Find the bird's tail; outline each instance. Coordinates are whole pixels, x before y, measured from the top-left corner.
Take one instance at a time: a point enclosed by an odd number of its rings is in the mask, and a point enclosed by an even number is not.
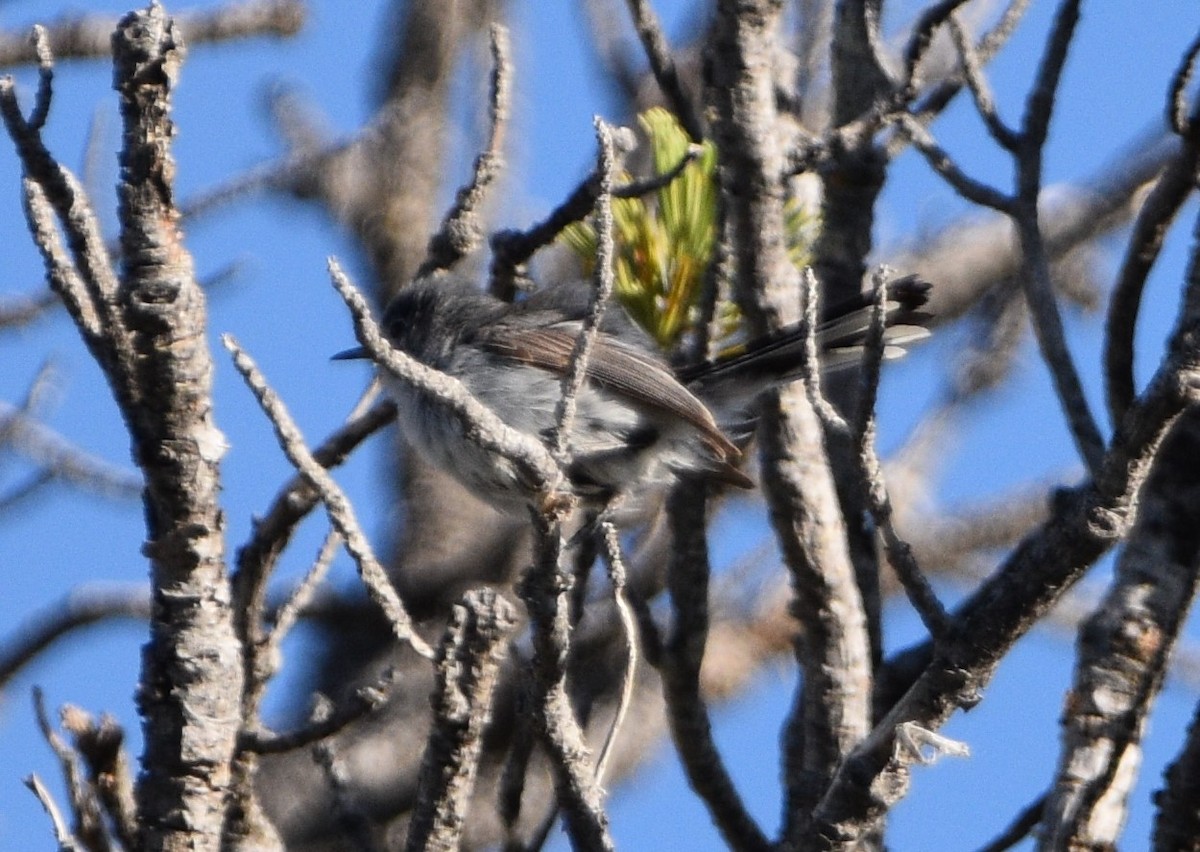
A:
[[[755,400],[763,391],[799,378],[802,369],[807,331],[799,323],[741,346],[735,351],[678,371],[679,378],[712,409],[720,424],[731,424],[747,416]],[[822,319],[815,332],[822,374],[827,375],[859,365],[863,355],[864,343],[872,321],[874,299],[872,293],[865,292],[854,298],[837,304],[822,312]],[[902,356],[908,346],[929,336],[930,332],[926,325],[932,315],[923,310],[931,285],[914,274],[888,282],[885,306],[884,357],[890,360]]]

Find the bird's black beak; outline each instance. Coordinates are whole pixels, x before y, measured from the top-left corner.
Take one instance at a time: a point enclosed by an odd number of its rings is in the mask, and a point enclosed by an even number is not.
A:
[[[369,359],[370,355],[366,349],[360,346],[341,351],[331,356],[330,360],[336,361],[353,360]]]

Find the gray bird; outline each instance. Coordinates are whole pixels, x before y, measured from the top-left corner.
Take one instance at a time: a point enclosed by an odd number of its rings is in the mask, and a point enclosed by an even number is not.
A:
[[[649,339],[614,302],[592,348],[567,445],[570,460],[564,473],[574,493],[586,502],[599,505],[668,484],[681,476],[701,476],[745,489],[753,483],[737,466],[756,417],[756,402],[764,391],[796,378],[802,361],[803,332],[794,326],[746,344],[736,355],[673,369]],[[424,364],[459,379],[471,393],[511,427],[547,442],[553,433],[562,383],[589,302],[587,287],[556,287],[509,305],[459,279],[420,281],[402,290],[388,306],[380,326],[393,346]],[[467,440],[459,424],[436,400],[385,374],[384,386],[397,403],[401,431],[416,452],[502,511],[524,513],[530,494],[512,462]],[[825,373],[857,363],[870,318],[871,299],[867,295],[827,311],[816,333]],[[923,312],[929,285],[911,275],[888,284],[886,355],[902,354],[902,346],[928,336]],[[333,356],[339,360],[369,357],[357,347]]]

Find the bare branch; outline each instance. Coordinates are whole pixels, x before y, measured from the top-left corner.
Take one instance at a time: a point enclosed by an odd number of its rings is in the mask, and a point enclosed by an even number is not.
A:
[[[649,61],[650,68],[668,104],[693,143],[701,143],[704,138],[703,128],[690,98],[684,90],[675,65],[671,50],[649,0],[626,0],[637,33]]]
[[[280,490],[265,513],[255,519],[252,537],[237,552],[237,570],[233,579],[235,610],[243,621],[262,611],[267,581],[276,561],[289,541],[297,525],[319,502],[318,492],[302,477],[298,476]],[[313,452],[314,459],[323,466],[330,468],[340,465],[354,448],[367,438],[393,421],[396,413],[394,402],[384,401],[365,412],[349,418],[346,423],[323,441]],[[240,635],[249,646],[262,638],[243,626],[239,626]]]
[[[39,687],[34,687],[33,694],[35,715],[41,734],[57,757],[67,788],[74,823],[72,834],[84,848],[98,852],[107,852],[110,848],[108,835],[104,825],[100,804],[96,789],[83,777],[77,754],[63,739],[51,724],[45,706],[44,695]],[[65,715],[69,709],[64,707],[61,712]]]
[[[80,628],[117,619],[144,621],[149,620],[151,604],[149,595],[144,587],[116,588],[108,586],[85,586],[74,591],[30,618],[14,632],[14,636],[0,645],[0,688],[6,686],[16,674],[57,641]]]
[[[1031,312],[1035,332],[1043,357],[1049,368],[1070,430],[1083,460],[1093,474],[1098,470],[1104,451],[1104,441],[1087,402],[1078,373],[1065,342],[1061,318],[1053,292],[1047,253],[1038,218],[1038,199],[1041,189],[1044,146],[1054,105],[1058,84],[1078,18],[1080,0],[1062,0],[1034,84],[1027,99],[1017,155],[1017,201],[1012,211],[1024,257],[1024,271],[1021,280]]]
[[[30,324],[41,317],[52,308],[59,303],[59,296],[52,290],[45,290],[34,295],[11,297],[5,297],[0,302],[0,330],[19,328]]]
[[[1168,662],[1195,596],[1200,566],[1195,545],[1188,551],[1174,527],[1181,523],[1193,529],[1198,517],[1191,499],[1197,477],[1187,477],[1190,488],[1181,484],[1178,470],[1196,447],[1197,419],[1189,415],[1165,444],[1158,465],[1176,469],[1155,472],[1142,495],[1138,519],[1120,556],[1110,588],[1098,609],[1080,626],[1076,669],[1070,694],[1076,697],[1073,708],[1063,716],[1062,751],[1054,786],[1046,799],[1039,836],[1054,847],[1116,845],[1118,828],[1125,823],[1147,720],[1165,677]]]
[[[1036,193],[1032,200],[1023,196],[1016,205],[1015,222],[1024,260],[1021,281],[1030,310],[1039,347],[1053,379],[1058,398],[1077,448],[1089,471],[1095,474],[1103,458],[1105,442],[1088,404],[1079,375],[1066,343],[1061,316],[1054,293],[1048,254],[1039,226]]]
[[[25,785],[31,790],[42,806],[51,821],[54,834],[60,852],[82,852],[82,847],[77,839],[72,834],[51,794],[36,774],[30,774],[24,781]]]
[[[1200,706],[1197,706],[1189,726],[1184,743],[1179,753],[1164,773],[1166,783],[1164,788],[1155,795],[1158,812],[1153,832],[1154,848],[1159,849],[1184,848],[1195,839],[1200,831],[1200,817],[1195,806],[1200,788]]]
[[[1200,435],[1200,419],[1190,411],[1165,443],[1141,497],[1138,519],[1118,560],[1112,582],[1104,601],[1081,627],[1077,665],[1072,690],[1077,705],[1063,719],[1063,750],[1055,783],[1043,813],[1042,834],[1054,847],[1115,845],[1117,827],[1122,825],[1141,752],[1140,743],[1152,704],[1162,686],[1169,656],[1178,639],[1200,580],[1200,544],[1192,534],[1198,521],[1194,499],[1199,479],[1186,460],[1194,455]],[[1200,322],[1200,227],[1198,223],[1188,275],[1183,315],[1172,339],[1173,351],[1195,336]]]
[[[1194,116],[1189,119],[1187,105],[1187,91],[1193,76],[1197,59],[1200,54],[1200,33],[1187,48],[1181,61],[1173,76],[1168,90],[1167,111],[1168,124],[1178,135],[1195,139],[1197,121]]]
[[[459,191],[454,206],[447,214],[438,232],[431,238],[426,258],[414,277],[421,278],[437,270],[447,270],[481,244],[483,234],[479,212],[487,191],[498,176],[503,163],[504,136],[511,108],[511,60],[507,29],[494,24],[491,31],[491,46],[493,61],[489,102],[490,132],[484,151],[476,158],[471,182]]]
[[[525,231],[504,230],[494,233],[489,240],[493,256],[490,275],[492,293],[509,302],[515,293],[515,278],[517,269],[526,262],[540,249],[550,244],[567,225],[581,221],[595,209],[599,193],[599,172],[593,172],[545,219]],[[677,165],[664,174],[612,188],[614,198],[634,198],[654,192],[676,179],[701,152],[701,147],[691,146]]]
[[[124,731],[113,717],[104,715],[98,725],[91,715],[78,708],[67,706],[62,713],[62,728],[72,735],[76,749],[88,768],[90,783],[110,819],[117,839],[124,848],[130,850],[137,848],[137,810],[130,761],[123,747]]]
[[[1060,79],[1078,20],[1081,0],[1062,0],[1038,68],[1037,76],[1027,98],[1021,133],[1019,159],[1019,194],[1027,196],[1040,190],[1041,180],[1042,153],[1047,135]]]
[[[949,154],[939,146],[927,129],[914,119],[904,116],[898,121],[897,126],[924,158],[932,169],[941,176],[963,197],[978,204],[1008,213],[1012,211],[1014,202],[1012,198],[989,186],[972,178],[962,171]]]
[[[600,331],[600,326],[614,288],[613,262],[615,253],[612,191],[617,169],[615,130],[597,117],[595,123],[599,152],[597,171],[599,178],[595,210],[597,242],[593,292],[562,379],[562,392],[556,409],[554,432],[549,442],[552,453],[561,467],[566,468],[570,463],[568,445],[576,410],[577,397],[586,379],[587,363]]]
[[[946,635],[949,621],[946,611],[919,567],[910,545],[900,537],[893,521],[893,509],[884,479],[882,466],[875,448],[876,422],[874,412],[884,351],[885,313],[889,270],[884,266],[874,274],[875,304],[872,320],[864,346],[865,350],[855,438],[858,461],[867,505],[883,537],[887,555],[910,600],[936,644]]]
[[[35,497],[54,481],[53,475],[48,470],[40,470],[20,483],[0,494],[0,514],[10,512]]]
[[[1015,846],[1027,837],[1037,826],[1040,820],[1045,801],[1045,796],[1041,796],[1021,811],[1012,822],[1000,835],[979,849],[979,852],[1005,852]]]
[[[672,735],[690,785],[703,800],[718,830],[731,848],[764,852],[773,846],[746,808],[733,783],[714,743],[707,706],[700,688],[700,673],[709,631],[708,604],[710,569],[705,531],[707,488],[701,483],[680,483],[669,496],[668,517],[672,528],[673,544],[667,578],[675,625],[663,649],[662,672],[664,694]]]
[[[956,15],[952,15],[949,21],[950,30],[959,54],[963,74],[977,110],[992,137],[1001,147],[1010,152],[1015,152],[1019,144],[1018,134],[1006,125],[997,113],[994,100],[982,68],[982,62],[978,51],[972,42],[969,34]]]
[[[850,558],[836,488],[825,451],[825,439],[818,416],[801,389],[785,389],[765,398],[760,428],[763,488],[775,534],[793,582],[795,614],[807,628],[794,653],[804,674],[784,734],[785,815],[782,844],[799,844],[815,792],[870,727],[870,648],[864,606]],[[793,319],[797,276],[788,254],[784,225],[784,155],[778,144],[777,121],[769,62],[781,3],[749,2],[719,2],[711,49],[711,90],[716,112],[714,128],[731,228],[735,294],[752,334],[764,334]],[[854,25],[856,34],[871,23],[859,20]],[[866,191],[856,187],[858,201]],[[849,15],[848,3],[838,7]]]
[[[118,281],[110,261],[97,219],[77,178],[51,157],[38,131],[22,117],[11,77],[0,79],[0,113],[21,157],[25,173],[23,181],[26,214],[36,243],[44,258],[51,287],[61,297],[93,356],[105,369],[119,401],[131,402],[134,357],[132,340],[118,305]],[[68,242],[64,247],[54,217],[62,223]]]
[[[299,584],[294,587],[282,605],[277,609],[274,619],[274,626],[271,632],[268,659],[277,655],[282,642],[307,606],[327,573],[338,548],[343,543],[340,535],[331,530],[325,537],[316,558]]]
[[[1200,382],[1200,306],[1193,306],[1180,318],[1169,352],[1151,384],[1126,417],[1095,479],[1060,499],[1051,518],[1023,543],[957,612],[947,641],[908,691],[842,765],[813,816],[812,830],[816,836],[838,837],[846,850],[874,827],[886,808],[904,794],[908,785],[910,760],[892,748],[897,725],[912,721],[927,730],[937,730],[956,709],[973,703],[1006,652],[1082,574],[1089,565],[1128,531],[1141,487],[1166,433],[1181,413],[1195,403]],[[889,791],[883,798],[864,795],[866,789]]]
[[[284,37],[295,35],[301,28],[305,14],[305,4],[300,0],[247,0],[210,11],[198,12],[183,12],[176,18],[191,45],[270,35]],[[46,27],[47,40],[54,55],[62,59],[108,59],[111,55],[111,36],[118,23],[114,16],[82,15],[72,18],[64,18]],[[0,33],[0,67],[27,64],[39,60],[37,49],[23,38],[9,33]]]
[[[255,364],[230,335],[226,334],[221,341],[233,357],[235,366],[269,418],[282,448],[289,460],[319,493],[331,523],[345,541],[346,549],[354,559],[367,590],[386,615],[394,633],[400,641],[408,643],[422,656],[432,659],[434,651],[414,629],[410,618],[385,571],[375,556],[346,495],[308,449],[299,430],[283,403],[269,386]]]
[[[13,406],[0,400],[0,448],[6,448],[24,457],[41,468],[47,476],[66,481],[76,486],[102,495],[125,499],[140,496],[143,485],[142,478],[135,473],[118,467],[85,452],[52,430],[32,419]]]
[[[806,267],[803,273],[802,284],[804,344],[804,358],[801,368],[801,376],[804,388],[810,402],[825,427],[832,435],[850,436],[850,426],[837,409],[831,404],[822,391],[822,381],[817,332],[820,314],[820,286],[811,267]]]
[[[396,674],[392,669],[388,669],[373,683],[355,690],[351,699],[337,706],[323,708],[310,723],[290,732],[276,733],[260,730],[244,730],[239,739],[239,746],[246,751],[261,755],[282,753],[323,742],[331,742],[334,735],[386,705],[397,679]]]
[[[35,24],[31,38],[37,59],[39,78],[34,107],[28,119],[29,127],[36,132],[41,132],[48,116],[53,92],[53,59],[44,27]]]
[[[1104,361],[1108,408],[1112,423],[1119,423],[1135,393],[1133,373],[1134,337],[1145,281],[1160,252],[1169,226],[1195,187],[1196,170],[1200,160],[1200,101],[1186,114],[1186,91],[1200,47],[1200,35],[1188,47],[1168,91],[1167,110],[1171,125],[1182,141],[1178,151],[1170,158],[1151,191],[1147,195],[1135,220],[1124,260],[1109,304]]]
[[[968,0],[941,0],[935,4],[924,9],[914,27],[904,52],[905,72],[905,84],[913,90],[921,83],[917,73],[920,62],[932,42],[934,34],[938,28],[952,18],[957,9]]]
[[[1134,339],[1144,286],[1150,271],[1158,257],[1170,225],[1195,187],[1196,170],[1200,160],[1200,145],[1185,143],[1171,160],[1146,198],[1134,222],[1127,249],[1109,303],[1105,333],[1104,363],[1109,416],[1114,425],[1121,421],[1133,400],[1136,391],[1134,383]]]
[[[484,730],[491,718],[493,693],[496,686],[505,643],[517,623],[514,606],[491,590],[472,590],[465,595],[461,604],[455,606],[438,654],[433,727],[427,743],[406,844],[408,851],[452,852],[459,849],[483,745]]]
[[[619,734],[631,702],[639,658],[638,650],[639,644],[636,618],[627,595],[626,586],[627,573],[622,554],[618,531],[613,523],[604,519],[600,526],[614,599],[627,647],[627,660],[620,695],[614,717],[596,762],[596,783],[603,783],[616,740]]]
[[[542,512],[531,510],[535,538],[536,560],[517,588],[530,616],[532,642],[534,651],[533,672],[537,703],[535,713],[554,774],[558,806],[562,808],[573,847],[585,850],[612,850],[613,846],[602,804],[603,791],[595,779],[595,769],[571,700],[567,685],[567,664],[570,648],[570,573],[565,567],[562,519],[566,507],[560,503]]]

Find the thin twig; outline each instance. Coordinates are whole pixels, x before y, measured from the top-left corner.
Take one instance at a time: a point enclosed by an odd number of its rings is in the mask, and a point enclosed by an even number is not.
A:
[[[74,822],[73,835],[88,849],[107,849],[109,845],[96,789],[85,779],[80,767],[77,753],[63,739],[50,723],[45,704],[44,695],[40,687],[34,687],[32,694],[36,720],[41,734],[57,757],[66,785]]]
[[[893,749],[898,724],[910,722],[932,732],[938,728],[958,709],[975,701],[1006,653],[1083,574],[1090,565],[1126,534],[1133,519],[1139,494],[1166,434],[1181,414],[1198,402],[1200,383],[1200,312],[1192,306],[1180,319],[1167,354],[1156,375],[1123,420],[1095,478],[1074,491],[1062,493],[1050,518],[1028,537],[961,607],[953,620],[951,637],[888,713],[843,762],[812,815],[808,830],[820,836],[836,836],[848,847],[877,828],[879,817],[907,791],[909,784],[908,758]]]
[[[7,296],[0,300],[0,330],[20,328],[30,324],[41,317],[60,302],[58,294],[51,290],[44,290],[36,294],[25,296]]]
[[[29,126],[32,130],[40,132],[43,128],[48,117],[53,91],[53,59],[45,28],[40,25],[34,25],[31,39],[37,59],[39,76],[34,107],[28,119]]]
[[[1042,182],[1044,148],[1059,83],[1079,16],[1080,0],[1063,0],[1059,8],[1032,88],[1027,98],[1017,157],[1017,201],[1012,212],[1024,256],[1024,273],[1021,278],[1040,349],[1049,369],[1072,436],[1087,467],[1094,474],[1101,464],[1105,443],[1087,401],[1078,372],[1066,345],[1060,312],[1054,296],[1047,253],[1039,222],[1038,203]]]
[[[489,241],[493,254],[490,276],[492,292],[498,297],[507,300],[512,299],[516,269],[530,259],[537,251],[553,242],[567,225],[581,221],[594,210],[599,190],[599,173],[592,172],[547,218],[524,231],[504,230],[494,233]],[[675,166],[663,174],[611,188],[613,197],[622,199],[639,197],[658,190],[674,181],[703,150],[700,146],[692,145]]]
[[[297,525],[319,502],[319,494],[302,476],[296,476],[279,491],[266,511],[255,517],[251,538],[237,551],[237,568],[233,581],[235,609],[242,621],[262,610],[267,581],[278,558],[289,541]],[[385,401],[364,412],[351,414],[344,425],[327,437],[312,453],[320,465],[330,468],[339,465],[361,442],[393,421],[396,414],[395,404],[390,401]],[[259,640],[242,625],[243,639],[248,645]]]
[[[0,401],[0,448],[6,448],[26,458],[38,466],[48,475],[101,495],[118,498],[131,498],[141,495],[144,480],[137,473],[125,470],[87,453],[44,425],[32,419],[10,404]]]
[[[950,19],[956,10],[969,0],[942,0],[934,5],[926,8],[921,14],[914,27],[904,51],[905,73],[905,86],[914,91],[921,84],[917,73],[921,61],[931,45],[937,28]]]
[[[1168,123],[1177,135],[1194,138],[1196,133],[1196,122],[1194,117],[1189,118],[1187,106],[1187,94],[1195,69],[1197,59],[1200,54],[1200,34],[1198,34],[1188,46],[1180,63],[1172,77],[1168,92],[1166,108]]]
[[[19,484],[0,494],[0,514],[10,512],[18,508],[27,501],[35,497],[54,481],[54,475],[48,470],[43,469],[38,471]]]
[[[1161,251],[1169,226],[1195,188],[1196,170],[1200,160],[1200,100],[1186,113],[1186,91],[1200,48],[1199,35],[1185,51],[1168,90],[1166,109],[1169,121],[1182,143],[1179,153],[1169,161],[1138,211],[1128,242],[1128,247],[1109,302],[1105,334],[1104,362],[1107,402],[1111,422],[1116,426],[1134,398],[1134,338],[1145,282]]]
[[[982,68],[981,58],[965,27],[961,23],[957,15],[952,15],[949,21],[950,28],[960,59],[962,71],[976,108],[991,136],[1000,146],[1011,153],[1016,151],[1019,141],[1017,133],[1006,125],[997,113],[996,105]]]
[[[983,36],[974,47],[981,67],[992,59],[1009,40],[1029,7],[1031,0],[1011,0],[992,29]],[[925,94],[912,108],[912,115],[923,125],[927,125],[949,105],[961,90],[965,80],[962,74],[955,74],[942,81]],[[888,147],[889,157],[899,153],[899,147],[895,143],[903,137],[896,137]]]
[[[410,618],[383,567],[377,560],[346,495],[307,447],[299,430],[283,403],[269,386],[254,362],[240,347],[230,334],[222,337],[223,344],[233,357],[234,365],[270,420],[284,453],[301,474],[319,491],[332,526],[341,534],[371,597],[382,609],[398,639],[411,645],[420,655],[432,659],[434,651],[414,629]]]
[[[538,697],[537,716],[555,776],[558,804],[562,809],[573,846],[589,850],[607,850],[613,847],[603,806],[603,793],[567,688],[567,669],[572,631],[570,591],[572,574],[568,566],[561,524],[569,508],[561,501],[545,502],[539,512],[530,507],[537,559],[518,588],[530,616],[534,659],[534,677]],[[595,124],[599,150],[597,170],[598,186],[596,208],[600,246],[595,275],[595,288],[563,381],[561,396],[556,412],[555,432],[550,441],[556,461],[561,465],[569,464],[569,441],[576,397],[586,377],[586,361],[612,288],[612,234],[611,191],[616,166],[615,141],[613,130],[597,117]]]
[[[926,160],[930,167],[966,199],[1002,212],[1009,213],[1013,210],[1014,200],[1009,196],[990,186],[967,175],[943,148],[939,146],[930,132],[917,120],[908,116],[901,116],[895,125]]]
[[[803,356],[800,373],[805,391],[811,404],[830,434],[849,436],[850,432],[849,424],[823,394],[821,387],[821,369],[817,330],[819,326],[820,306],[820,286],[811,267],[805,267],[802,277],[801,291],[803,315],[801,327],[804,333]]]
[[[946,635],[949,621],[947,613],[919,566],[911,547],[899,534],[894,523],[894,512],[875,445],[876,426],[875,407],[885,346],[887,287],[891,271],[886,267],[879,267],[874,274],[875,302],[865,342],[860,385],[858,414],[855,425],[855,440],[857,455],[867,506],[883,537],[887,555],[911,602],[936,644]]]
[[[242,732],[239,738],[239,748],[258,754],[280,754],[327,740],[350,725],[367,716],[387,703],[397,678],[393,669],[386,669],[374,683],[356,689],[351,699],[317,714],[311,722],[291,731],[282,733],[259,730],[247,730]]]
[[[567,684],[567,663],[570,652],[570,573],[565,566],[565,549],[562,532],[562,518],[566,510],[561,504],[549,504],[544,511],[530,511],[534,533],[536,561],[517,588],[530,616],[533,651],[533,674],[536,690],[535,713],[555,778],[558,806],[562,808],[573,847],[586,850],[611,850],[613,846],[603,806],[603,793],[595,778],[595,769],[573,706]]]
[[[596,761],[595,775],[597,783],[603,783],[615,742],[623,724],[631,702],[639,660],[639,647],[637,621],[628,598],[626,588],[627,571],[622,556],[619,534],[612,521],[602,520],[600,527],[615,602],[627,647],[627,657],[618,704],[604,742]]]
[[[318,585],[322,582],[342,541],[341,537],[337,532],[330,530],[321,545],[318,555],[300,583],[294,587],[283,604],[277,611],[274,620],[274,627],[270,633],[268,656],[273,656],[278,650],[282,642],[312,598]]]
[[[83,627],[119,619],[146,621],[150,618],[151,603],[148,591],[142,586],[123,588],[99,586],[77,589],[32,617],[14,631],[13,638],[0,645],[0,689],[8,685],[12,678],[58,640]]]
[[[104,714],[98,724],[91,715],[78,708],[69,706],[62,712],[62,727],[74,737],[75,747],[87,766],[90,782],[100,803],[106,811],[119,844],[127,850],[137,849],[138,832],[137,808],[129,757],[123,746],[125,735],[121,725],[110,715]]]
[[[471,182],[459,190],[454,204],[439,229],[430,240],[426,258],[416,273],[415,278],[422,278],[437,270],[447,270],[481,244],[483,233],[479,210],[490,187],[500,173],[505,132],[511,107],[511,61],[507,29],[495,23],[491,29],[491,49],[493,61],[489,100],[489,136],[483,152],[476,158]]]
[[[676,68],[670,47],[652,7],[647,0],[626,0],[637,33],[647,56],[651,71],[668,103],[694,144],[699,143],[704,139],[703,128],[691,100],[684,90]]]
[[[24,779],[25,785],[31,790],[51,820],[53,832],[60,852],[81,852],[82,848],[77,838],[72,834],[51,794],[36,774],[31,774]]]
[[[569,445],[578,397],[587,376],[587,365],[614,287],[613,261],[615,253],[612,191],[617,167],[614,129],[597,117],[595,127],[600,152],[597,170],[599,177],[594,215],[596,220],[597,248],[592,295],[562,379],[562,388],[555,414],[555,429],[549,442],[552,453],[561,467],[566,468],[570,464]]]
[[[1036,827],[1041,818],[1046,799],[1044,794],[1024,808],[1006,828],[994,839],[979,849],[979,852],[1005,852],[1015,846],[1031,833]]]
[[[1170,225],[1194,190],[1197,166],[1200,162],[1200,146],[1184,142],[1178,155],[1170,161],[1145,199],[1134,221],[1128,240],[1128,246],[1109,301],[1105,331],[1104,361],[1107,404],[1111,423],[1115,426],[1121,421],[1135,397],[1134,368],[1134,344],[1143,291],[1150,271],[1159,256]]]
[[[1058,397],[1072,435],[1082,458],[1094,475],[1101,464],[1105,443],[1087,401],[1078,372],[1065,342],[1061,316],[1053,291],[1047,251],[1039,223],[1038,203],[1042,182],[1044,148],[1059,83],[1079,16],[1080,0],[1063,0],[1057,12],[1033,86],[1027,98],[1017,157],[1017,201],[1012,212],[1024,257],[1022,284],[1030,309],[1036,336],[1043,358],[1049,367]]]

